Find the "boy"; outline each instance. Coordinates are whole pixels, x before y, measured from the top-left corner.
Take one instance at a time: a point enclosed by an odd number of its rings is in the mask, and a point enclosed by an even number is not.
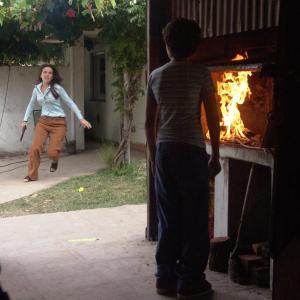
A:
[[[208,220],[209,176],[213,177],[220,172],[219,153],[219,122],[214,93],[214,87],[208,70],[204,66],[190,62],[189,58],[197,49],[200,41],[201,33],[198,23],[185,19],[177,19],[164,27],[163,36],[170,61],[150,74],[147,90],[146,120],[145,127],[151,166],[154,174],[157,205],[158,224],[158,242],[156,252],[157,271],[156,276],[156,286],[158,294],[172,294],[176,291],[178,299],[190,299],[208,294],[212,292],[211,284],[206,280],[204,272],[207,264],[209,249]],[[200,109],[202,100],[204,104],[211,142],[212,150],[209,162],[207,156],[201,122]]]

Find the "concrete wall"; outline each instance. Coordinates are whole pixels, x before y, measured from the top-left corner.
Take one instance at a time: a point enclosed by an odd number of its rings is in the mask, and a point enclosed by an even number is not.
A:
[[[139,100],[136,104],[134,111],[134,123],[136,131],[132,134],[132,142],[135,143],[142,144],[146,144],[146,140],[144,126],[145,120],[146,100],[145,94],[144,96],[141,96]],[[141,85],[142,85],[142,89],[145,91],[146,87],[146,68],[143,73]]]
[[[106,94],[105,101],[92,101],[91,84],[90,82],[91,78],[91,64],[90,53],[86,48],[84,53],[85,69],[85,91],[84,95],[85,99],[85,109],[87,118],[93,123],[93,129],[88,134],[88,136],[94,139],[103,140],[119,141],[120,137],[120,113],[115,111],[115,103],[112,97],[113,90],[112,85],[114,80],[112,72],[112,65],[107,55],[106,58]],[[137,143],[145,144],[144,124],[145,114],[145,98],[143,95],[137,103],[134,112],[135,126],[136,130],[132,135],[132,142]],[[92,51],[99,52],[105,52],[105,47],[101,45],[97,45]],[[142,88],[145,88],[145,77],[143,75]]]
[[[33,88],[36,83],[39,69],[39,67],[0,66],[0,155],[23,153],[28,151],[33,137],[33,118],[31,117],[27,131],[26,131],[22,142],[18,141],[21,133],[20,124],[23,119],[24,114],[32,93]],[[58,69],[63,78],[63,85],[68,93],[72,97],[84,114],[84,89],[83,82],[84,78],[83,67],[83,42],[81,39],[76,47],[66,52],[66,62],[64,66],[59,66]],[[64,106],[65,111],[67,115],[68,126],[67,139],[76,139],[77,143],[77,149],[84,149],[84,140],[83,129],[79,126],[79,122],[72,117],[68,107]],[[75,124],[75,130],[72,125],[72,124]],[[38,105],[36,108],[39,109]]]

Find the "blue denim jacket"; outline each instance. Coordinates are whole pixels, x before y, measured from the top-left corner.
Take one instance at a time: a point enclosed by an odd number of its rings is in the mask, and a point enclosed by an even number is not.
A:
[[[50,87],[47,88],[44,93],[41,90],[42,82],[34,87],[31,98],[26,110],[25,115],[23,120],[27,122],[35,106],[36,102],[40,105],[42,109],[41,112],[41,116],[58,117],[65,117],[66,115],[62,107],[61,102],[62,101],[74,112],[79,120],[84,118],[83,117],[78,107],[74,102],[68,95],[65,90],[61,85],[55,84],[54,87],[59,97],[56,99],[50,90]]]

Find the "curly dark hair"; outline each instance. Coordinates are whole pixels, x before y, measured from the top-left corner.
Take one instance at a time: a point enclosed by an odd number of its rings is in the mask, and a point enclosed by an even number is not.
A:
[[[168,47],[170,51],[172,56],[176,59],[180,59],[189,57],[196,51],[200,41],[201,37],[201,30],[197,22],[188,19],[182,18],[178,18],[173,21],[169,22],[165,27],[162,32],[165,43]]]
[[[57,69],[51,64],[43,64],[40,68],[38,76],[38,83],[42,82],[41,75],[44,68],[48,67],[52,69],[53,73],[53,77],[50,83],[50,84],[52,87],[55,83],[60,84],[62,81],[62,79]]]

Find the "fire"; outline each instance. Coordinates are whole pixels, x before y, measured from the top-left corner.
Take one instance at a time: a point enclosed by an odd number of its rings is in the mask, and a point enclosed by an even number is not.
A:
[[[232,141],[237,140],[241,142],[248,142],[249,138],[244,134],[248,131],[245,127],[240,115],[239,106],[243,104],[247,98],[251,96],[251,91],[248,82],[248,77],[253,75],[251,71],[235,71],[233,72],[223,72],[221,81],[217,81],[217,92],[220,99],[220,110],[222,114],[221,118],[220,127],[221,127],[220,138],[223,141]],[[248,58],[247,52],[237,55],[231,60],[243,60]],[[207,132],[206,137],[209,138],[209,132]]]
[[[247,50],[246,52],[239,54],[238,54],[231,60],[234,61],[238,61],[248,59],[248,55]]]
[[[252,76],[252,72],[248,71],[235,72],[237,73],[229,72],[224,72],[222,81],[217,81],[217,88],[218,94],[221,98],[220,103],[220,107],[222,115],[222,119],[220,124],[221,128],[221,132],[220,136],[221,140],[229,140],[238,139],[242,141],[248,140],[244,133],[245,129],[244,124],[241,118],[238,106],[244,103],[245,99],[251,95],[251,92],[248,83],[248,76]]]
[[[245,134],[246,129],[242,120],[238,106],[239,105],[243,104],[246,99],[251,95],[251,91],[249,87],[248,81],[248,77],[253,75],[251,71],[241,71],[239,72],[224,72],[222,76],[222,80],[217,82],[217,92],[220,99],[220,110],[222,114],[221,119],[220,125],[221,129],[220,135],[220,139],[224,141],[228,141],[239,140],[244,142],[249,140]],[[209,138],[209,134],[207,132],[207,138]]]

